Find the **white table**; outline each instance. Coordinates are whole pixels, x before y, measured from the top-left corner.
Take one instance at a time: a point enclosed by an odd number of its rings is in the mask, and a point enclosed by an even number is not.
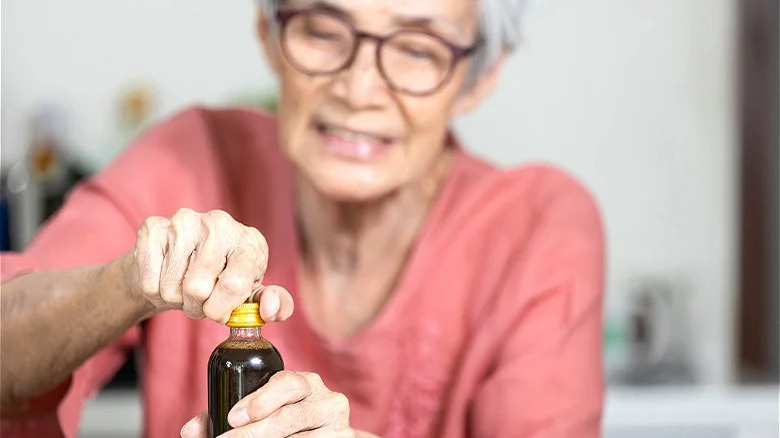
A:
[[[608,389],[604,420],[604,438],[778,438],[778,414],[778,388],[769,386],[756,387],[736,387],[714,388],[686,387],[653,387],[645,388],[617,387]],[[82,422],[81,438],[134,438],[140,436],[142,415],[138,393],[134,391],[105,391],[87,405]]]

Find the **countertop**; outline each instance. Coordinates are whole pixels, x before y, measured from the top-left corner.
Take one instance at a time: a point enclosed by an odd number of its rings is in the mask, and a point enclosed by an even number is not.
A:
[[[671,387],[622,387],[608,388],[604,418],[604,438],[779,438],[778,386],[737,387]],[[88,403],[84,414],[80,438],[127,438],[140,436],[142,417],[139,395],[136,391],[126,390],[105,391]]]

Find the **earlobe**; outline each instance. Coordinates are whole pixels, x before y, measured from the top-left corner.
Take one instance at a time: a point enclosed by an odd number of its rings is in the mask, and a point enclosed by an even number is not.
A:
[[[490,69],[482,73],[476,80],[472,87],[460,95],[455,102],[452,108],[452,116],[457,116],[465,114],[471,111],[486,99],[496,87],[500,76],[500,72],[508,55],[508,52],[503,52],[493,64]]]

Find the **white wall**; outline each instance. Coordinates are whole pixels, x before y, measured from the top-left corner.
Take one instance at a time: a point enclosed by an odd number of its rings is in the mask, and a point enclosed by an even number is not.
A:
[[[466,139],[485,155],[510,164],[541,159],[561,164],[583,179],[592,189],[601,203],[607,226],[610,264],[609,292],[619,294],[626,280],[646,274],[683,278],[690,287],[696,360],[700,372],[706,382],[726,382],[732,374],[733,313],[735,308],[736,225],[736,126],[734,46],[736,39],[735,1],[729,0],[559,0],[533,1],[526,15],[525,45],[507,64],[499,91],[475,114],[458,123]]]
[[[735,279],[735,150],[734,55],[735,27],[734,0],[542,0],[531,1],[527,15],[524,47],[507,63],[499,91],[476,113],[457,122],[464,138],[478,152],[508,165],[531,160],[551,160],[571,170],[590,186],[602,205],[609,236],[609,293],[619,294],[624,281],[641,274],[686,277],[695,309],[694,318],[697,365],[706,382],[719,383],[730,380]],[[252,1],[166,0],[101,1],[97,0],[6,0],[2,12],[2,151],[5,164],[20,157],[26,141],[25,118],[37,104],[53,96],[71,106],[77,129],[73,129],[73,142],[100,161],[111,155],[114,97],[121,86],[136,79],[153,80],[161,94],[163,115],[193,101],[216,102],[235,92],[266,89],[272,84],[252,35]]]
[[[72,140],[81,150],[105,155],[112,146],[116,98],[121,88],[138,81],[156,84],[162,99],[159,113],[163,116],[194,102],[217,102],[233,94],[272,87],[271,74],[266,68],[254,36],[254,3],[250,0],[215,1],[211,0],[142,0],[120,1],[82,0],[4,0],[2,7],[2,101],[2,140],[4,160],[19,159],[27,139],[26,120],[37,105],[52,100],[67,104],[72,110],[73,121]]]

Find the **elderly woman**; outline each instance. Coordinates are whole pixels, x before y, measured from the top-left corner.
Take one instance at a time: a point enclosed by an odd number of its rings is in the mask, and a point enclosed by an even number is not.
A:
[[[211,350],[227,336],[224,324],[232,310],[247,299],[259,302],[268,338],[282,351],[287,369],[231,409],[229,437],[509,437],[598,437],[603,395],[600,342],[603,241],[598,213],[588,193],[570,177],[546,165],[500,170],[468,154],[448,130],[452,118],[474,108],[489,94],[517,34],[519,0],[289,0],[263,3],[256,31],[280,85],[280,104],[275,118],[247,109],[190,109],[151,129],[107,169],[80,187],[23,253],[2,256],[2,394],[3,436],[75,436],[82,404],[108,380],[134,348],[140,348],[146,437],[206,437],[206,366]]]

